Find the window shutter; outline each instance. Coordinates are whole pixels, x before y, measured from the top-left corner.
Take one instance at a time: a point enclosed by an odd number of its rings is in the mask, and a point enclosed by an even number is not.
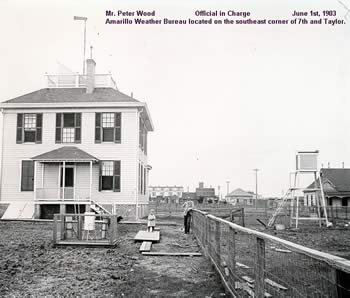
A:
[[[120,143],[121,141],[121,113],[115,113],[115,127],[114,134],[115,132],[114,140],[116,143]]]
[[[102,126],[101,122],[102,120],[101,113],[96,113],[95,116],[95,143],[101,143],[101,130]]]
[[[42,114],[36,114],[36,143],[42,143]]]
[[[22,161],[22,166],[21,185],[21,191],[33,191],[34,189],[34,161]]]
[[[17,128],[16,139],[16,143],[22,143],[23,141],[23,114],[21,113],[19,114],[17,114]]]
[[[104,162],[100,161],[99,164],[99,191],[103,190],[102,189],[102,163]]]
[[[62,132],[61,134],[62,128],[62,113],[56,113],[56,132],[55,141],[56,143],[60,143],[62,142],[61,138]]]
[[[121,187],[120,184],[121,179],[120,178],[120,174],[121,170],[120,166],[120,161],[114,161],[113,181],[113,191],[116,192],[120,192]]]
[[[81,143],[81,113],[75,113],[75,143]]]

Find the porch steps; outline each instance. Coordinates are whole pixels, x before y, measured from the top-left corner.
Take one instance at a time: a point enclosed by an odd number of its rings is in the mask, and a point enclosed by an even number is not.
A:
[[[93,201],[91,201],[91,203],[90,208],[95,212],[98,214],[112,214],[109,211],[100,205]]]
[[[34,203],[28,202],[13,202],[15,203],[10,203],[6,210],[1,219],[32,219],[34,215]]]

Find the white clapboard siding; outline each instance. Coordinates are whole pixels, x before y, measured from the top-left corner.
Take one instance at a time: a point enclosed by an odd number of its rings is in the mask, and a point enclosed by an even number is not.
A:
[[[76,146],[90,154],[101,160],[121,160],[121,192],[99,192],[98,187],[99,169],[96,163],[93,168],[93,192],[92,197],[98,201],[111,202],[119,204],[135,204],[136,200],[137,183],[138,175],[137,176],[139,157],[138,150],[138,115],[137,110],[132,108],[124,109],[111,108],[109,109],[52,109],[30,110],[30,113],[43,113],[43,123],[42,144],[16,144],[16,132],[17,112],[23,113],[27,110],[7,110],[4,115],[4,142],[2,176],[1,194],[0,201],[24,201],[33,200],[34,195],[33,192],[20,192],[21,161],[52,150],[57,149],[63,146]],[[56,112],[82,112],[82,140],[81,144],[55,144],[55,134]],[[121,144],[109,143],[95,144],[95,112],[122,112],[122,140]],[[58,171],[57,166],[46,164],[44,171],[45,178],[44,183],[44,187],[57,187],[58,179]],[[89,168],[87,163],[83,166],[79,164],[77,172],[77,182],[82,183],[88,187],[89,183]],[[36,182],[38,187],[41,187],[41,177],[37,177]],[[83,171],[85,167],[88,171]],[[38,169],[39,174],[42,171]]]

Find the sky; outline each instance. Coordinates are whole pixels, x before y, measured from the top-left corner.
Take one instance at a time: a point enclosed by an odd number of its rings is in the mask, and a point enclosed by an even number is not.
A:
[[[147,102],[155,128],[149,135],[149,162],[153,169],[150,174],[150,185],[181,185],[193,191],[201,180],[206,186],[221,187],[221,192],[226,193],[228,180],[230,189],[255,190],[255,174],[253,169],[258,168],[258,193],[265,196],[279,196],[289,187],[289,172],[294,170],[295,151],[300,150],[320,150],[319,164],[350,167],[350,106],[349,102],[350,86],[350,24],[336,26],[300,25],[220,25],[216,26],[202,25],[105,25],[105,10],[133,11],[137,9],[156,10],[157,18],[193,18],[196,10],[222,10],[249,11],[252,18],[289,18],[293,11],[335,10],[339,19],[344,20],[350,1],[304,1],[300,3],[291,0],[203,1],[162,1],[34,0],[28,1],[0,0],[0,56],[1,60],[0,83],[0,102],[44,87],[44,73],[56,73],[57,61],[77,72],[82,72],[83,50],[83,22],[73,21],[74,15],[87,17],[87,57],[92,44],[97,73],[112,72],[120,91],[133,95],[138,100]],[[346,21],[350,22],[350,13]]]

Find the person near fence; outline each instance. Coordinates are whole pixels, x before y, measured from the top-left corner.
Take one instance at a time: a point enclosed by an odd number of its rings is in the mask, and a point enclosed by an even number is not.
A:
[[[194,205],[192,201],[186,201],[182,206],[184,209],[184,228],[185,234],[188,234],[190,231],[190,227],[192,214],[192,210]]]
[[[150,213],[148,216],[148,221],[147,228],[148,232],[153,232],[155,228],[155,224],[156,218],[154,214],[154,210],[152,209],[151,208]]]

